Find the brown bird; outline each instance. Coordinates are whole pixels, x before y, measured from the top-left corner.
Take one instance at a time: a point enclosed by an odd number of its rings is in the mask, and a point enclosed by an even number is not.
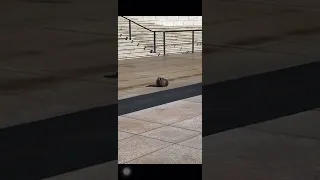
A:
[[[157,86],[160,87],[167,87],[169,83],[168,80],[160,77],[159,76],[156,82]]]

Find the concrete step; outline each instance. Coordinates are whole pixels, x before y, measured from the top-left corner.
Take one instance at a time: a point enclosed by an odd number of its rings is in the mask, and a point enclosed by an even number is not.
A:
[[[119,16],[118,21],[118,59],[121,60],[133,58],[159,56],[163,56],[163,33],[159,32],[156,33],[156,53],[151,53],[154,49],[154,36],[153,32],[151,32],[133,23],[131,25],[131,40],[129,40],[129,24],[127,20]],[[166,32],[166,55],[175,54],[191,53],[192,47],[192,32]],[[196,29],[200,29],[201,26],[197,27],[197,26],[190,27],[166,26],[158,25],[153,23],[141,21],[136,19],[131,19],[144,26],[153,30],[163,30]],[[194,39],[195,43],[194,50],[196,52],[202,52],[202,32],[195,31],[194,35]]]

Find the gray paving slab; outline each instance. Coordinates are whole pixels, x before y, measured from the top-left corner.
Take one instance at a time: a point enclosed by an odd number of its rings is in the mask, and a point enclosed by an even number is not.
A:
[[[201,164],[202,162],[202,151],[197,149],[182,146],[176,145],[172,145],[170,146],[165,148],[147,155],[132,161],[128,162],[128,164]]]
[[[202,95],[197,96],[193,97],[191,97],[183,100],[187,101],[199,103],[202,103]]]
[[[200,98],[196,97],[190,101],[186,100],[181,100],[153,107],[128,114],[123,115],[118,117],[118,129],[125,132],[139,134],[135,136],[131,136],[127,134],[123,134],[118,139],[118,151],[119,163],[135,164],[201,164],[202,134],[202,102],[199,103]],[[168,153],[172,153],[172,159],[169,159],[163,155]],[[181,144],[170,148],[166,146],[181,142]],[[161,153],[156,153],[159,149]],[[175,150],[175,153],[170,152]]]
[[[254,129],[260,131],[264,131],[272,133],[282,133],[295,136],[307,137],[312,138],[316,138],[320,140],[320,133],[319,129],[320,125],[320,112],[318,111],[307,111],[287,116],[279,118],[269,121],[262,123],[247,126],[247,128]]]
[[[202,105],[198,103],[187,102],[185,101],[177,101],[175,102],[169,103],[154,107],[155,108],[150,108],[139,111],[138,111],[124,115],[126,117],[144,120],[157,123],[164,124],[170,124],[199,115],[202,113]]]
[[[171,126],[181,128],[188,129],[190,130],[202,132],[202,115],[195,117],[182,121],[172,124]]]
[[[245,180],[249,179],[266,180],[272,179],[283,180],[288,180],[315,179],[318,174],[319,176],[320,158],[320,141],[312,139],[275,134],[254,131],[241,128],[236,129],[204,137],[203,140],[203,153],[204,164],[210,164],[210,166],[203,166],[203,179],[207,180],[216,179],[232,180],[234,179]]]
[[[178,144],[178,145],[182,145],[198,149],[202,149],[202,135],[199,135],[193,138],[191,138],[187,140],[183,141],[179,143]]]
[[[164,125],[153,123],[145,121],[129,118],[119,116],[118,119],[118,130],[135,134],[140,134],[145,132],[148,131],[164,126]]]
[[[130,137],[135,135],[130,133],[119,131],[118,132],[118,140],[120,140]]]
[[[171,143],[154,139],[149,138],[137,135],[118,141],[118,164],[122,164],[140,157],[165,147],[171,145]]]
[[[165,141],[175,143],[180,142],[193,137],[201,133],[201,132],[192,131],[174,127],[169,126],[166,126],[153,130],[140,134],[147,137],[148,137]]]

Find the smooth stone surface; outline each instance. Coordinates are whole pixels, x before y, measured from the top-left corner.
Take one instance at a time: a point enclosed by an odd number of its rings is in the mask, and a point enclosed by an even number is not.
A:
[[[167,126],[143,133],[141,135],[165,141],[174,143],[182,141],[193,137],[199,134],[201,132],[186,130],[179,128]]]
[[[195,137],[181,142],[177,144],[180,145],[186,146],[198,149],[202,149],[202,135],[199,135]]]
[[[130,133],[137,134],[138,134],[158,128],[163,126],[164,125],[154,123],[150,123],[150,122],[133,119],[124,117],[119,116],[121,117],[118,117],[118,130]]]
[[[192,98],[183,99],[186,101],[200,103],[202,103],[202,95],[198,95],[200,96],[190,97]]]
[[[197,131],[202,132],[202,115],[201,115],[199,116],[198,116],[185,120],[172,124],[171,126],[187,129]]]
[[[148,138],[137,135],[135,136],[118,141],[118,163],[121,164],[140,157],[170,145],[171,143],[154,139]]]
[[[130,137],[135,135],[133,134],[131,134],[126,132],[118,131],[118,140],[120,140]]]
[[[198,103],[195,103],[183,101],[178,101],[166,104],[165,104],[152,108],[150,108],[124,115],[126,117],[144,120],[157,123],[164,124],[170,124],[189,118],[194,117],[201,114],[202,112],[202,105]]]
[[[202,151],[197,149],[176,145],[172,145],[172,146],[167,147],[156,152],[147,155],[139,159],[128,162],[128,164],[201,164],[202,162]]]

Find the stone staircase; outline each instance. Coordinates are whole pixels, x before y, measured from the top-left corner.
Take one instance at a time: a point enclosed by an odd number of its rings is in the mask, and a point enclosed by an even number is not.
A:
[[[129,38],[129,25],[128,21],[122,17],[118,17],[118,60],[147,57],[159,56],[163,56],[164,52],[163,39],[163,32],[156,32],[156,50],[154,53],[154,33],[135,24],[131,22],[131,41]],[[168,55],[175,54],[192,53],[192,31],[185,32],[166,32],[165,37],[166,37],[165,44],[165,54]],[[143,26],[153,31],[183,30],[202,29],[202,26],[164,26],[155,24],[151,22],[145,22],[136,18],[130,18],[130,19]],[[202,52],[202,31],[195,31],[194,34],[195,43],[194,44],[194,52]]]

